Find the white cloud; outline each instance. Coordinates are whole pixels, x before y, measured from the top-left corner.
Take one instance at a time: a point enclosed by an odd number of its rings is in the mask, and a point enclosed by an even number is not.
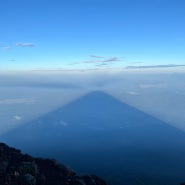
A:
[[[34,98],[17,98],[13,99],[0,99],[0,103],[1,105],[5,105],[20,104],[32,104],[36,102],[36,99]]]
[[[181,67],[185,67],[185,65],[172,64],[168,64],[166,65],[152,65],[146,66],[148,65],[144,66],[128,66],[125,68],[130,69],[149,69],[152,68],[150,69],[155,68],[153,69],[158,68],[168,68]]]
[[[139,93],[134,91],[128,91],[130,92],[126,92],[130,95],[136,96],[140,94]]]
[[[22,120],[22,116],[18,115],[16,115],[15,114],[14,119],[18,121]]]
[[[11,47],[10,46],[6,46],[1,48],[6,51],[7,51],[11,49]]]
[[[33,43],[16,43],[16,46],[21,47],[35,47],[35,44]]]
[[[164,83],[160,83],[158,84],[140,84],[139,87],[143,89],[152,88],[162,88],[166,87],[166,84]]]

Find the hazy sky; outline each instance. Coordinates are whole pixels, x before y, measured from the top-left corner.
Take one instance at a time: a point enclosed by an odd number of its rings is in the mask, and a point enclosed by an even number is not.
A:
[[[171,70],[158,69],[154,70],[144,69],[143,72],[140,68],[138,71],[129,69],[120,71],[98,71],[74,72],[49,71],[19,72],[0,73],[0,133],[24,123],[28,123],[29,121],[65,105],[87,93],[96,90],[103,91],[126,103],[154,116],[174,126],[185,130],[185,126],[184,122],[185,118],[185,73],[180,69],[170,68]]]
[[[1,0],[0,21],[0,69],[12,69],[55,68],[85,68],[124,67],[130,65],[134,65],[185,64],[185,51],[185,0]]]

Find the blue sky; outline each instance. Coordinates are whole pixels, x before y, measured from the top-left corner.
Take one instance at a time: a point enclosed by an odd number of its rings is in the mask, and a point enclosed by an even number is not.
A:
[[[173,64],[180,65],[185,64],[185,0],[1,0],[0,21],[1,26],[0,33],[0,69],[30,69],[41,68],[45,69],[50,68],[106,68],[123,67],[133,65],[158,65]]]

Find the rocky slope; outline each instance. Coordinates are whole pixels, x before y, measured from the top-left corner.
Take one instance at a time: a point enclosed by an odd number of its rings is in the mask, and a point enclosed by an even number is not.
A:
[[[34,158],[26,154],[22,154],[21,151],[10,147],[3,143],[0,143],[0,185],[106,185],[106,183],[101,179],[94,175],[84,176],[77,176],[75,172],[54,160],[38,158]]]

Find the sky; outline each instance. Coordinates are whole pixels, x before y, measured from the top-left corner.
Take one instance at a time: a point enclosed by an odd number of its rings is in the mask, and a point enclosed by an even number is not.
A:
[[[183,0],[1,0],[0,21],[0,70],[19,69],[91,69],[114,68],[122,68],[130,66],[179,65],[185,65],[185,1]]]

